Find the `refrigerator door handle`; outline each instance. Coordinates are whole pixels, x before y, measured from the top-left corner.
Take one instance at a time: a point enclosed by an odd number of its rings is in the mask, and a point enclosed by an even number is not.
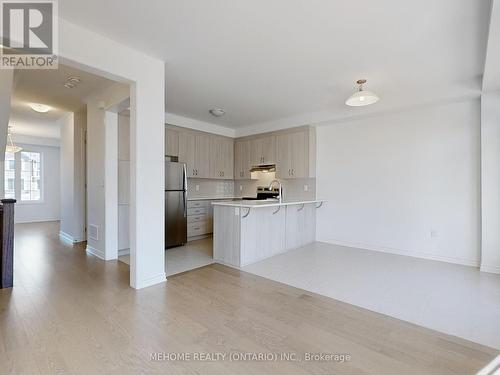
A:
[[[183,164],[183,184],[184,184],[183,188],[184,206],[184,217],[187,217],[187,169],[186,164]]]

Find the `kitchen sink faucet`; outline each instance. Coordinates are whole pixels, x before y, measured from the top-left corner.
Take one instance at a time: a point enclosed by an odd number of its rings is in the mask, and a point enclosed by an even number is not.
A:
[[[274,184],[278,184],[279,193],[278,197],[280,205],[282,202],[282,183],[277,179],[273,179],[275,180],[272,180],[269,186],[269,190],[272,190]]]

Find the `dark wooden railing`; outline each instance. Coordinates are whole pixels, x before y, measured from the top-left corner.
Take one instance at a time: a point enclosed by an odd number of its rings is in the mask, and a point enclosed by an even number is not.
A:
[[[2,199],[0,207],[0,288],[11,288],[13,285],[13,261],[14,253],[13,255],[14,243],[14,205],[17,201],[14,199]]]

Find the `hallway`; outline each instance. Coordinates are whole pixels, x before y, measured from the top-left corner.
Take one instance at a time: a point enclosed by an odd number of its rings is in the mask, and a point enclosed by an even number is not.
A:
[[[366,374],[474,374],[500,353],[496,350],[420,327],[234,269],[215,264],[169,278],[167,283],[137,291],[128,286],[128,265],[118,261],[104,262],[86,253],[83,245],[70,246],[58,240],[58,222],[16,225],[15,262],[15,285],[13,289],[0,290],[0,372],[10,374],[119,374],[155,373],[212,374],[252,373],[293,374],[311,373]],[[211,362],[189,361],[151,361],[151,353],[296,353],[301,358],[306,353],[349,353],[350,360],[343,362],[305,361],[217,361]]]

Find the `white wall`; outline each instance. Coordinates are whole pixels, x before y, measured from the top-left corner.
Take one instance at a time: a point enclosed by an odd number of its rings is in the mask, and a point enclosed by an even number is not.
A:
[[[481,271],[500,273],[500,91],[483,94],[481,102],[481,136],[482,158],[481,173],[482,171],[482,250]]]
[[[7,141],[7,131],[11,108],[11,94],[13,82],[13,70],[0,69],[0,176],[4,176],[4,170],[5,148]],[[0,198],[4,198],[4,179],[0,177]]]
[[[36,202],[30,203],[18,201],[15,207],[15,222],[18,223],[48,221],[56,221],[60,219],[60,151],[59,147],[37,145],[17,143],[25,151],[41,152],[42,156],[42,190],[43,198],[41,202]]]
[[[109,132],[108,125],[112,127],[116,138],[117,124],[108,123],[111,119],[107,114],[106,108],[100,108],[103,101],[107,107],[111,107],[129,98],[130,92],[128,85],[116,84],[106,89],[93,94],[87,101],[87,221],[88,225],[87,236],[87,249],[93,254],[105,260],[116,259],[116,248],[106,248],[106,208],[111,207],[106,205],[106,156],[114,151],[106,148],[107,141],[113,140],[116,144],[117,140],[111,138],[105,132]],[[116,192],[110,199],[115,202],[110,205],[116,208]],[[97,236],[93,236],[93,228],[97,228]],[[116,150],[112,161],[116,164]],[[115,218],[110,225],[117,225]]]
[[[86,125],[86,112],[80,112],[78,113],[69,113],[59,120],[61,132],[61,160],[60,164],[61,176],[61,214],[60,235],[64,238],[72,242],[80,242],[86,240],[85,231],[85,167],[84,141]]]
[[[458,102],[323,126],[317,128],[318,153],[317,178],[317,197],[328,200],[327,204],[318,210],[317,233],[318,240],[358,247],[478,266],[480,255],[480,100]]]
[[[89,30],[76,25],[63,19],[59,19],[59,34],[65,36],[60,41],[59,53],[61,62],[87,71],[130,84],[131,114],[131,149],[130,232],[131,246],[130,285],[135,288],[142,288],[165,281],[164,226],[164,134],[165,112],[165,61],[147,55]]]

